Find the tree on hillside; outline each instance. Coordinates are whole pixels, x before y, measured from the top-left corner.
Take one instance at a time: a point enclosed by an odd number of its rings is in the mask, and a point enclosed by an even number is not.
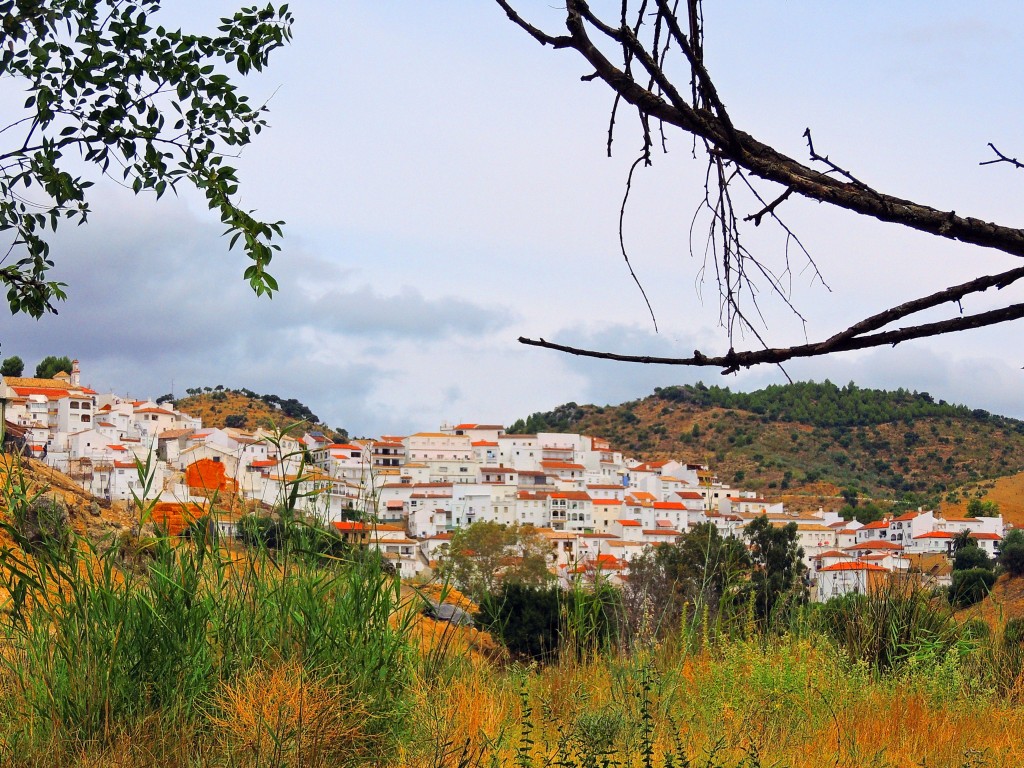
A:
[[[701,212],[707,215],[708,270],[716,273],[720,296],[720,317],[731,346],[726,354],[708,355],[696,350],[688,357],[663,358],[578,348],[536,339],[519,338],[522,343],[593,357],[635,362],[718,367],[727,373],[753,365],[879,346],[1007,322],[1024,317],[1024,305],[1008,298],[987,311],[964,311],[961,302],[992,288],[1002,289],[1024,278],[1024,267],[1011,263],[1009,270],[987,273],[981,266],[973,279],[881,310],[823,340],[781,348],[770,349],[754,319],[759,316],[758,302],[769,291],[794,311],[788,288],[795,252],[801,253],[809,273],[820,278],[816,265],[782,217],[787,199],[797,196],[938,237],[996,251],[1016,259],[1024,254],[1024,231],[893,196],[870,185],[832,159],[815,144],[810,129],[805,130],[806,160],[797,159],[762,141],[734,122],[725,105],[729,100],[705,61],[703,0],[626,0],[602,17],[584,0],[566,0],[563,29],[542,29],[519,14],[517,0],[495,0],[511,20],[540,44],[572,52],[584,60],[588,72],[582,80],[603,82],[614,94],[607,142],[609,154],[625,108],[636,110],[642,147],[632,168],[650,164],[672,130],[682,131],[704,157],[707,168]],[[749,228],[765,222],[778,226],[788,245],[779,266],[747,249]],[[741,351],[732,348],[738,331],[752,334],[759,347]],[[991,162],[1024,169],[1024,165],[991,145]],[[925,323],[918,314],[940,308],[948,310],[947,318]],[[742,196],[755,201],[749,211],[739,209]],[[625,185],[628,199],[632,169]]]
[[[455,583],[458,588],[471,595],[478,603],[485,595],[494,593],[497,583],[510,584],[544,585],[551,577],[547,569],[550,544],[531,526],[507,526],[491,521],[483,521],[455,530],[446,552],[441,559],[440,572]]]
[[[24,369],[24,361],[18,356],[13,356],[5,358],[0,366],[0,376],[11,377],[18,377],[22,376]]]
[[[982,568],[992,570],[993,564],[987,553],[973,540],[969,545],[960,547],[956,552],[954,557],[953,568],[954,571]]]
[[[712,522],[695,525],[672,544],[663,544],[654,549],[649,549],[630,562],[630,576],[623,588],[623,601],[632,632],[672,632],[683,618],[688,619],[707,610],[710,616],[717,616],[724,607],[723,603],[730,595],[738,597],[742,591],[740,587],[749,577],[751,562],[745,543],[733,537],[722,537]]]
[[[222,20],[215,36],[197,35],[163,27],[156,20],[162,0],[0,0],[3,48],[0,57],[0,76],[25,95],[24,108],[0,129],[0,232],[9,235],[12,261],[0,265],[0,285],[6,287],[10,310],[36,316],[55,311],[54,302],[65,298],[65,284],[47,279],[52,265],[48,236],[63,219],[84,224],[90,211],[88,193],[93,181],[73,174],[81,163],[140,194],[147,191],[158,197],[182,184],[202,190],[211,209],[218,212],[233,245],[239,240],[252,262],[243,274],[257,294],[271,294],[278,286],[266,269],[277,246],[270,241],[280,234],[280,222],[263,221],[237,206],[237,173],[224,159],[239,152],[265,125],[265,106],[252,106],[224,71],[233,68],[240,76],[265,67],[272,52],[290,40],[292,18],[286,6],[244,9]]]
[[[1024,575],[1024,530],[1016,528],[1009,531],[1002,542],[998,562],[1011,576],[1019,576]]]
[[[52,379],[57,373],[62,372],[71,373],[72,369],[72,362],[70,358],[66,356],[47,356],[37,365],[35,373],[36,378]]]
[[[804,554],[797,542],[798,527],[792,522],[782,526],[775,526],[765,514],[751,521],[743,532],[749,543],[753,568],[751,583],[754,593],[754,607],[757,618],[768,621],[773,615],[777,606],[782,605],[787,597],[802,597],[802,577],[806,569],[802,559]]]
[[[1000,513],[999,506],[997,502],[991,500],[971,499],[967,506],[966,516],[970,518],[983,517],[997,517]]]

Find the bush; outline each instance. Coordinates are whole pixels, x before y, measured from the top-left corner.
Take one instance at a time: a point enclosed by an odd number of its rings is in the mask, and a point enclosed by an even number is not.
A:
[[[1004,644],[1013,646],[1024,645],[1024,617],[1017,617],[1008,620],[1004,630]]]
[[[952,577],[952,584],[949,594],[950,603],[958,607],[967,607],[981,601],[988,594],[996,579],[995,574],[991,570],[984,568],[973,568],[964,570],[955,570]]]
[[[592,589],[575,588],[564,590],[557,587],[539,587],[510,582],[500,593],[486,595],[475,618],[482,628],[498,636],[513,655],[543,662],[555,662],[561,652],[571,649],[580,655],[592,652],[610,643],[616,635],[620,603],[618,590],[600,584]]]
[[[512,654],[540,661],[551,660],[557,657],[559,636],[559,618],[561,590],[557,587],[536,588],[518,584],[510,584],[500,593],[486,595],[482,601],[476,619],[481,627],[497,635]]]
[[[978,545],[972,543],[972,545],[961,547],[957,552],[954,558],[953,569],[956,571],[978,569],[992,570],[993,566],[992,560],[989,557]]]

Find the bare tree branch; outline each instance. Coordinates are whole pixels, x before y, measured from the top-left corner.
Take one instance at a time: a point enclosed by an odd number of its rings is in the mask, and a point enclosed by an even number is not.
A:
[[[608,145],[609,152],[616,111],[621,101],[633,105],[640,114],[646,153],[651,149],[649,119],[657,120],[664,138],[664,126],[673,126],[694,136],[694,147],[702,145],[708,157],[705,198],[695,217],[705,210],[710,216],[703,275],[713,255],[722,303],[721,321],[732,344],[735,321],[765,342],[741,309],[741,297],[757,306],[757,285],[762,279],[799,316],[789,297],[789,244],[795,240],[820,280],[819,270],[794,232],[778,218],[777,208],[793,194],[939,237],[995,250],[1017,257],[1024,256],[1024,230],[946,211],[879,191],[816,150],[809,127],[804,133],[810,158],[808,165],[762,142],[735,126],[704,60],[702,0],[687,0],[683,11],[678,0],[654,0],[648,13],[648,0],[640,0],[633,26],[628,23],[629,0],[622,0],[616,22],[603,21],[584,0],[566,0],[565,36],[546,33],[522,20],[506,0],[496,0],[512,20],[542,44],[575,50],[594,72],[587,79],[601,79],[615,95]],[[1024,267],[977,278],[879,312],[822,341],[778,349],[770,348],[711,357],[697,352],[687,358],[663,358],[585,350],[545,341],[521,338],[520,342],[579,355],[632,362],[721,367],[727,372],[752,365],[873,347],[1017,320],[1024,314],[1024,304],[1012,304],[984,312],[884,331],[884,327],[923,310],[961,301],[964,296],[1013,283],[1024,277]],[[758,226],[766,216],[779,225],[786,234],[786,258],[781,268],[773,269],[745,249],[739,228],[744,221]],[[735,211],[729,186],[738,176],[762,207],[744,218]],[[669,72],[669,49],[676,47],[690,73],[690,99],[684,98]],[[1024,163],[989,144],[996,157],[981,165],[1003,163],[1024,170]],[[750,182],[755,178],[779,184],[783,191],[762,195]],[[620,215],[620,244],[625,255],[621,221],[632,178],[631,170]],[[613,47],[619,51],[623,65],[614,64],[606,52]],[[654,22],[643,28],[645,14]],[[642,66],[644,83],[636,79]]]
[[[591,350],[558,344],[541,339],[519,338],[520,343],[587,357],[635,363],[713,367],[722,368],[722,374],[728,374],[763,363],[778,364],[795,358],[819,356],[839,352],[898,344],[904,341],[983,327],[1024,318],[1024,302],[991,311],[864,336],[825,341],[783,348],[774,348],[745,352],[730,351],[723,356],[708,356],[697,350],[689,358],[675,358],[622,354]]]

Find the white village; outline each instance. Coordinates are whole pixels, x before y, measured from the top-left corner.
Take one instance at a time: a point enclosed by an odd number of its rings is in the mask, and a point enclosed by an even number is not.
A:
[[[600,437],[566,433],[510,434],[500,425],[465,423],[440,426],[437,431],[335,442],[318,430],[296,434],[264,429],[212,428],[164,403],[98,392],[83,384],[77,360],[70,373],[59,372],[53,379],[9,377],[0,379],[7,442],[70,477],[93,496],[111,503],[159,501],[158,509],[205,509],[213,497],[237,496],[270,509],[295,487],[300,510],[360,545],[378,550],[404,578],[429,577],[457,529],[481,522],[531,527],[550,542],[549,570],[563,584],[604,578],[615,585],[629,578],[630,562],[646,550],[675,540],[698,524],[712,523],[721,535],[742,538],[743,528],[763,515],[775,526],[795,524],[812,598],[822,602],[849,593],[864,594],[893,575],[918,579],[924,587],[949,586],[954,538],[968,535],[988,556],[997,556],[1005,531],[1002,517],[946,517],[921,509],[864,524],[827,510],[792,512],[751,492],[720,482],[712,466],[683,460],[643,461],[627,456]],[[236,533],[238,515],[220,511],[216,523],[226,534]]]

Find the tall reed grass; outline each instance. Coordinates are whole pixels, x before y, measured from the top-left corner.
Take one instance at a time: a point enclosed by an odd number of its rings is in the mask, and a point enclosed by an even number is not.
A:
[[[404,736],[410,711],[409,681],[414,663],[408,628],[416,613],[399,610],[404,598],[400,581],[372,557],[318,556],[308,543],[323,532],[295,516],[293,507],[280,510],[283,524],[303,531],[282,537],[280,549],[224,547],[208,536],[180,542],[156,531],[95,541],[67,533],[28,537],[23,522],[45,497],[29,488],[23,472],[7,472],[3,498],[10,514],[0,527],[14,545],[0,550],[0,573],[8,595],[0,651],[0,741],[8,755],[74,754],[114,744],[126,734],[155,729],[191,733],[198,743],[219,743],[221,758],[233,765],[330,765],[384,758]],[[143,553],[144,568],[125,567]]]
[[[680,627],[671,633],[658,621],[625,622],[610,595],[578,585],[574,597],[561,600],[556,628],[564,651],[540,664],[490,652],[477,631],[439,623],[426,632],[419,611],[425,602],[372,558],[345,554],[295,511],[295,494],[277,511],[283,529],[271,548],[257,536],[243,549],[204,535],[178,542],[145,525],[146,506],[140,506],[140,532],[96,541],[70,534],[52,500],[13,469],[1,490],[8,513],[0,532],[11,545],[0,550],[0,586],[6,597],[0,628],[0,763],[19,766],[248,767],[379,765],[423,767],[518,766],[706,768],[904,768],[1007,768],[1024,764],[1023,635],[1018,623],[991,632],[959,623],[926,596],[905,591],[790,611],[765,630],[742,604],[725,613],[706,605],[688,606]],[[649,627],[626,638],[623,627]],[[443,586],[431,598],[446,599]]]

